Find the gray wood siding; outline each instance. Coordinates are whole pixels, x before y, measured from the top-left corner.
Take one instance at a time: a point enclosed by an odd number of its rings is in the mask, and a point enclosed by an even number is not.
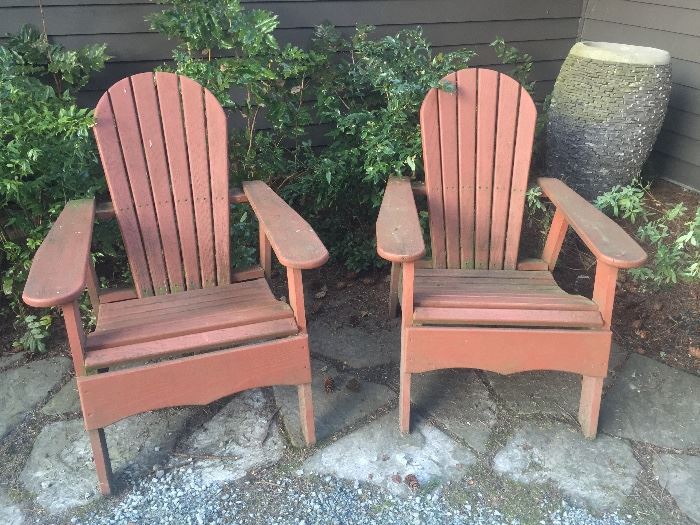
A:
[[[608,41],[656,47],[668,50],[672,56],[673,84],[669,111],[652,157],[662,176],[668,179],[700,190],[700,52],[700,0],[587,0],[582,27],[582,39],[589,40]]]
[[[577,38],[583,0],[494,0],[487,2],[476,0],[248,0],[247,7],[269,9],[279,16],[280,24],[277,35],[280,41],[304,45],[308,43],[315,25],[329,21],[346,33],[352,32],[355,24],[371,24],[377,26],[377,35],[389,35],[409,26],[421,25],[427,37],[437,49],[446,51],[457,47],[470,46],[478,52],[473,65],[488,66],[495,64],[496,59],[488,44],[498,35],[535,57],[533,79],[538,81],[537,98],[543,98],[552,88],[563,59]],[[105,71],[97,75],[87,88],[82,100],[87,104],[94,103],[103,90],[119,79],[130,74],[153,69],[171,56],[172,43],[160,35],[150,31],[143,17],[163,7],[141,0],[43,0],[47,31],[55,42],[71,47],[104,42],[108,45],[107,51],[113,57]],[[41,19],[36,0],[0,0],[0,35],[15,31],[25,22],[41,27]]]

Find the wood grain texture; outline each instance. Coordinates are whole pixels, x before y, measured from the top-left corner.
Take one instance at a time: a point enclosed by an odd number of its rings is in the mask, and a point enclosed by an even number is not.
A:
[[[549,178],[539,178],[538,182],[543,192],[562,213],[567,222],[596,257],[600,261],[617,268],[634,268],[642,265],[647,260],[647,254],[620,226],[571,189],[561,180]]]
[[[155,74],[156,84],[171,182],[171,190],[173,194],[185,279],[186,290],[201,288],[201,280],[200,267],[197,251],[197,239],[192,192],[190,184],[190,173],[182,107],[178,77],[171,73],[164,73],[160,72]]]
[[[107,426],[128,416],[160,408],[188,405],[203,405],[234,393],[256,387],[276,385],[297,385],[310,383],[311,377],[308,354],[308,335],[299,335],[278,340],[197,355],[128,369],[82,377],[78,379],[78,386],[85,423],[88,430]],[[201,381],[194,381],[193,378],[207,378]]]
[[[175,295],[151,297],[101,305],[96,330],[87,336],[87,349],[95,350],[159,340],[233,327],[293,317],[293,312],[287,304],[275,299],[264,278],[239,283],[183,292]]]
[[[197,245],[202,286],[206,288],[216,285],[216,272],[211,184],[211,177],[209,171],[209,156],[207,144],[206,121],[204,107],[204,92],[202,86],[187,77],[179,77],[188,158],[197,237]]]
[[[244,181],[243,189],[256,216],[264,228],[268,239],[280,263],[286,267],[298,269],[311,269],[319,267],[328,260],[328,252],[309,224],[303,219],[296,212],[262,181]]]
[[[155,85],[155,80],[151,72],[132,76],[131,79],[143,146],[146,158],[148,178],[150,182],[156,213],[158,230],[160,234],[167,271],[169,288],[173,292],[185,290],[183,269],[180,253],[180,246],[170,182],[170,177],[163,135],[162,124]]]
[[[39,307],[59,306],[70,303],[82,294],[86,286],[86,274],[90,252],[95,211],[94,199],[70,200],[66,205],[35,254],[22,295],[23,301],[30,306]]]
[[[157,358],[170,357],[192,352],[202,352],[219,348],[236,346],[241,344],[281,338],[297,334],[298,328],[293,317],[242,325],[172,337],[167,337],[153,341],[139,342],[97,350],[88,350],[85,360],[86,369],[92,370],[133,363]]]
[[[433,89],[427,94],[421,107],[421,127],[426,175],[425,191],[428,197],[434,269],[447,268],[516,269],[525,195],[533,142],[536,111],[532,98],[516,80],[494,70],[475,68],[456,72],[443,78],[443,82],[453,86],[455,92]]]
[[[216,271],[216,281],[218,285],[229,284],[231,271],[229,230],[230,224],[230,197],[228,181],[229,177],[228,140],[227,120],[223,109],[217,100],[211,92],[204,90],[204,97],[207,141],[209,162],[209,170],[211,181],[211,196],[214,236]]]
[[[406,178],[390,177],[384,195],[376,223],[377,251],[382,258],[397,263],[419,260],[425,253],[425,247],[410,180]]]
[[[105,93],[98,102],[95,111],[95,124],[93,129],[107,184],[129,263],[130,269],[136,290],[139,296],[153,295],[153,286],[149,272],[139,224],[132,197],[126,168],[122,155],[120,143],[109,93]]]
[[[434,89],[428,92],[421,106],[420,113],[420,123],[422,139],[423,157],[425,176],[425,188],[428,198],[429,219],[433,268],[447,268],[446,252],[444,201],[442,175],[442,164],[440,156],[441,151],[439,125],[439,101],[438,90]]]
[[[105,175],[108,180],[114,177],[127,177],[130,193],[123,196],[123,200],[132,199],[138,223],[138,231],[127,233],[134,236],[134,243],[142,242],[145,253],[153,291],[157,295],[169,293],[167,278],[159,228],[156,216],[152,190],[145,158],[143,137],[140,130],[132,83],[130,77],[118,82],[108,90],[119,140],[119,144],[126,172],[119,171],[114,174],[105,169]]]
[[[534,370],[555,370],[576,373],[593,377],[605,377],[607,373],[611,334],[609,330],[587,330],[584,337],[580,330],[459,327],[409,327],[406,331],[407,344],[406,351],[406,369],[413,373],[446,368],[475,368],[506,374]]]

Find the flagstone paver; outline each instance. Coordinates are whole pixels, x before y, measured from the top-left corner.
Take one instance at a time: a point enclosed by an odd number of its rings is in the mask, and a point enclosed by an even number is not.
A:
[[[490,399],[488,391],[484,384],[472,370],[459,369],[455,370],[444,370],[414,375],[412,379],[411,392],[413,402],[418,410],[435,418],[445,425],[446,429],[461,438],[470,446],[478,452],[484,451],[492,429],[496,422],[496,406],[494,401]]]
[[[43,428],[36,440],[29,458],[19,477],[25,488],[36,495],[37,502],[51,513],[55,513],[90,502],[98,497],[97,482],[90,445],[81,419],[51,423]],[[132,471],[145,471],[165,458],[166,454],[174,445],[178,436],[184,428],[192,409],[168,409],[127,418],[105,429],[112,467],[117,474],[126,467]]]
[[[487,377],[499,398],[503,400],[506,407],[521,415],[544,414],[566,417],[576,419],[578,411],[579,400],[581,389],[581,376],[569,373],[546,371],[536,371],[505,375],[487,372]],[[609,363],[609,375],[606,379],[606,384],[612,384],[617,375],[616,371],[627,357],[627,353],[618,345],[613,343]]]
[[[261,390],[257,389],[238,394],[210,420],[188,438],[184,448],[197,460],[195,465],[205,482],[230,481],[243,477],[250,469],[268,466],[280,460],[285,447],[283,438],[276,422],[274,410],[268,404]]]
[[[73,413],[80,412],[80,402],[77,390],[76,380],[74,378],[64,385],[47,403],[41,410],[44,414],[51,415],[60,415],[68,413]]]
[[[14,364],[20,361],[25,355],[24,351],[15,353],[4,354],[0,356],[0,370],[8,368]]]
[[[312,392],[314,408],[317,440],[320,441],[371,414],[395,398],[396,394],[386,386],[360,380],[356,375],[349,372],[340,372],[335,368],[317,360],[312,360]],[[299,447],[305,446],[300,424],[297,391],[297,387],[281,386],[274,386],[274,393],[287,431],[294,446]],[[326,378],[332,378],[334,388],[329,393],[324,386]]]
[[[552,482],[567,495],[573,499],[590,505],[597,510],[607,510],[619,507],[631,492],[641,468],[633,455],[631,446],[625,441],[599,434],[595,440],[586,440],[577,428],[555,422],[529,422],[524,424],[496,455],[493,462],[494,470],[519,482],[532,483]]]
[[[654,458],[653,467],[655,476],[658,477],[659,484],[669,492],[683,512],[692,519],[700,524],[700,457],[684,455],[662,454]]]
[[[581,384],[580,376],[561,372],[538,371],[520,373],[509,375],[502,375],[488,372],[487,377],[496,394],[503,402],[506,408],[522,415],[545,414],[558,416],[575,417],[577,413]]]
[[[700,377],[669,367],[646,357],[635,354],[630,357],[623,367],[614,385],[606,395],[601,409],[600,428],[604,432],[638,441],[676,449],[700,448]]]
[[[19,507],[11,500],[2,487],[0,487],[0,524],[7,525],[23,525],[24,521],[24,516]]]
[[[353,368],[363,368],[399,362],[400,354],[400,338],[399,321],[395,320],[395,329],[370,331],[363,327],[353,327],[337,321],[321,321],[311,322],[309,326],[310,343],[311,351],[344,363]]]
[[[397,495],[407,495],[412,492],[404,481],[407,475],[414,474],[422,486],[428,483],[438,483],[461,478],[464,474],[464,469],[475,461],[474,454],[438,429],[414,416],[412,432],[404,436],[398,431],[398,411],[392,411],[314,454],[303,465],[303,472],[323,475],[334,475],[344,479],[369,482],[380,486]]]
[[[21,367],[10,369],[0,373],[0,437],[2,437],[23,420],[24,416],[35,407],[46,396],[49,391],[55,387],[67,372],[70,366],[70,360],[64,357],[54,357],[28,363]]]

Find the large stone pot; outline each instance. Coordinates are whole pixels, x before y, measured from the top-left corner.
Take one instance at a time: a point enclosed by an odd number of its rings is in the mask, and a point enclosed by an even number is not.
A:
[[[553,90],[546,132],[545,169],[547,175],[563,179],[587,199],[591,200],[618,184],[626,185],[639,175],[660,130],[666,112],[671,86],[670,53],[659,49],[604,42],[581,42],[574,45],[564,63]]]

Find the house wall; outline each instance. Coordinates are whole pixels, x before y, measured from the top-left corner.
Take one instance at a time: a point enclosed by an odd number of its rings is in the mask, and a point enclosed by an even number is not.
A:
[[[471,45],[479,53],[473,65],[489,66],[497,62],[488,44],[498,35],[535,57],[533,79],[538,81],[537,95],[541,99],[550,91],[563,60],[578,35],[583,0],[419,0],[250,0],[242,2],[249,7],[268,9],[279,15],[280,25],[277,34],[280,41],[303,45],[309,42],[315,25],[328,21],[349,33],[357,23],[376,25],[378,35],[392,34],[407,26],[422,25],[427,37],[439,51]],[[87,88],[81,100],[88,105],[94,104],[101,92],[118,79],[134,73],[153,69],[171,56],[172,43],[160,35],[150,31],[143,17],[163,7],[141,0],[43,0],[47,31],[55,42],[71,47],[103,42],[108,44],[108,53],[114,57],[104,72],[97,75]],[[41,28],[41,15],[36,0],[3,0],[0,9],[0,35],[15,31],[25,22]]]
[[[616,42],[656,47],[668,50],[672,56],[673,85],[668,114],[652,155],[653,165],[663,177],[700,191],[700,0],[587,0],[582,23],[582,39]]]

